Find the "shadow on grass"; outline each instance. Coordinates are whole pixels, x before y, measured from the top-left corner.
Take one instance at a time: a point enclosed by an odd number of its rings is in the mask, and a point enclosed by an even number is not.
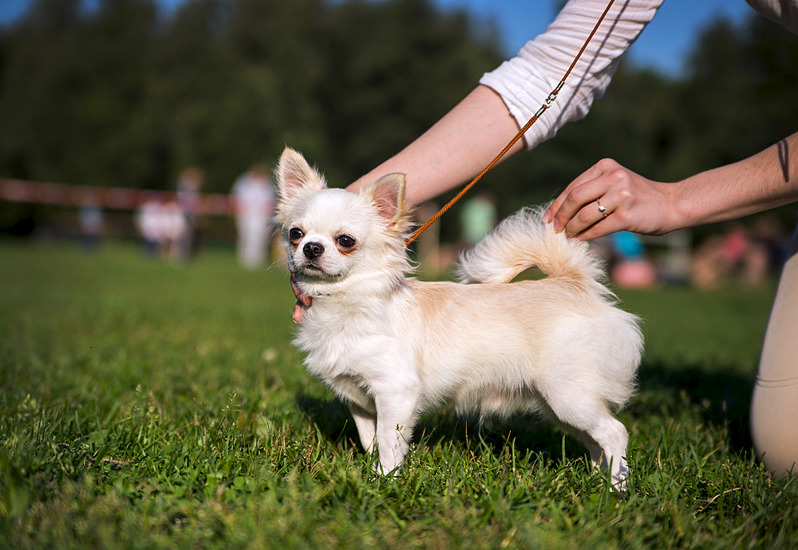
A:
[[[516,453],[525,454],[529,452],[539,453],[556,459],[561,456],[565,444],[565,457],[571,459],[585,456],[586,450],[580,441],[573,437],[563,438],[564,433],[540,416],[516,414],[506,419],[486,419],[482,421],[472,416],[458,417],[450,405],[425,414],[415,426],[413,442],[428,450],[453,441],[466,450],[487,449],[496,456],[500,456],[508,445],[512,445]],[[296,400],[298,408],[315,424],[319,431],[327,440],[348,446],[353,446],[362,451],[356,427],[345,404],[334,398],[321,398],[298,393]]]
[[[330,441],[338,442],[343,440],[354,446],[359,446],[359,437],[351,415],[346,405],[339,400],[332,397],[320,398],[303,393],[298,393],[296,397],[297,406],[316,426],[323,437]]]
[[[700,416],[700,421],[706,424],[727,428],[732,448],[738,451],[749,451],[752,446],[750,431],[750,406],[755,376],[748,374],[741,374],[738,368],[713,368],[709,370],[697,365],[678,367],[660,364],[643,364],[638,375],[638,394],[627,409],[630,415],[643,417],[651,411],[676,417],[683,411],[685,403]]]
[[[652,414],[674,418],[684,414],[696,416],[696,422],[727,428],[732,448],[743,453],[750,451],[752,445],[749,428],[749,408],[753,385],[753,379],[730,368],[709,371],[698,366],[677,367],[649,364],[641,367],[638,376],[638,393],[626,408],[624,415],[642,419]],[[571,437],[562,438],[565,433],[538,415],[517,414],[505,419],[486,419],[483,423],[474,417],[458,417],[451,407],[447,406],[422,416],[416,426],[414,440],[429,449],[452,440],[461,444],[464,448],[487,447],[498,457],[509,443],[520,453],[533,452],[556,458],[561,456],[564,444],[566,459],[585,456],[585,448],[578,439]],[[360,448],[358,433],[346,405],[332,397],[320,398],[301,393],[296,396],[297,406],[318,428],[323,437],[331,441]]]

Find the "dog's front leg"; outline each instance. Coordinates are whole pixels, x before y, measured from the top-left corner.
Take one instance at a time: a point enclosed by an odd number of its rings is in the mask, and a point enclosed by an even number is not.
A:
[[[412,437],[416,414],[415,408],[418,399],[416,395],[410,392],[396,392],[376,399],[377,411],[377,429],[376,438],[381,474],[388,474],[397,469],[401,464],[403,459],[409,450],[409,444]]]
[[[371,453],[374,449],[374,445],[376,436],[377,424],[377,419],[375,415],[353,403],[349,403],[349,407],[355,423],[362,446],[367,453]]]

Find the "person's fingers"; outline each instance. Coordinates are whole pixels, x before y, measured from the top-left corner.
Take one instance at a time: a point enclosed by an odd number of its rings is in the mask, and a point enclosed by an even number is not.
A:
[[[555,199],[550,203],[548,207],[544,213],[541,220],[545,223],[550,223],[552,222],[562,203],[565,199],[567,195],[568,187]]]
[[[569,226],[572,234],[577,234],[597,221],[596,215],[597,211],[591,209],[590,205],[597,199],[601,199],[609,189],[612,180],[607,178],[607,174],[617,172],[621,167],[614,161],[610,159],[604,159],[583,173],[572,182],[561,196],[562,200],[556,208],[552,208],[552,222],[556,231],[560,231]]]
[[[621,216],[616,212],[614,216],[607,208],[608,215],[601,218],[578,233],[570,234],[566,228],[566,235],[570,237],[574,237],[581,240],[591,240],[619,231],[625,230],[624,222]]]
[[[578,176],[566,188],[550,205],[543,217],[543,222],[553,222],[557,231],[561,230],[567,221],[571,219],[577,210],[584,206],[586,202],[599,196],[589,197],[592,186],[584,189],[585,185],[599,178],[608,170],[614,170],[621,166],[612,159],[603,159]]]
[[[553,218],[553,226],[556,231],[566,230],[571,235],[580,233],[586,228],[603,218],[596,199],[603,197],[607,186],[601,179],[593,179],[574,187],[568,194]]]
[[[562,228],[559,221],[557,219],[563,204],[568,198],[572,188],[573,188],[573,182],[550,204],[543,216],[542,219],[545,223],[553,223],[554,225],[555,231],[559,232]]]
[[[581,207],[571,219],[562,228],[568,237],[572,237],[583,234],[588,229],[602,222],[614,211],[613,207],[607,205],[607,199],[601,198],[588,203]],[[607,225],[602,223],[602,227]]]

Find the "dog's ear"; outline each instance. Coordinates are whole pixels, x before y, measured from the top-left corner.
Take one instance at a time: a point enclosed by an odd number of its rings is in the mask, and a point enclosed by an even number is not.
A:
[[[379,215],[387,222],[390,227],[395,227],[401,231],[404,231],[409,218],[410,206],[405,197],[405,174],[393,173],[382,177],[374,183],[364,188],[361,192],[367,196],[377,208]]]
[[[275,174],[279,199],[276,209],[275,222],[284,223],[285,218],[295,205],[310,193],[325,188],[326,183],[322,175],[312,168],[301,154],[286,146],[281,156]]]
[[[286,147],[281,156],[276,172],[277,187],[282,201],[287,201],[295,199],[300,195],[304,196],[308,193],[327,187],[323,176],[311,167],[302,155],[293,149]]]

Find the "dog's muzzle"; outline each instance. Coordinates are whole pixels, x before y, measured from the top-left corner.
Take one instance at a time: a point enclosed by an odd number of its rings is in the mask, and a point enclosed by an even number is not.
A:
[[[304,255],[307,259],[312,260],[316,259],[322,255],[324,251],[324,247],[319,243],[313,242],[309,242],[304,245],[303,250]]]

